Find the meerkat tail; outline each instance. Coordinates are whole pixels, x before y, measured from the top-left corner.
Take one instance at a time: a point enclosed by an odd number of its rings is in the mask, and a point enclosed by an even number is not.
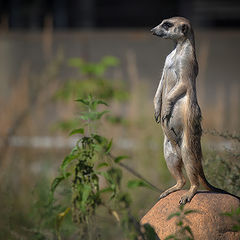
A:
[[[217,188],[210,184],[207,180],[204,173],[203,169],[201,169],[201,171],[199,173],[199,180],[206,189],[214,192],[226,194],[230,195],[237,198],[239,201],[240,199],[240,197],[239,197],[224,190],[219,188]]]

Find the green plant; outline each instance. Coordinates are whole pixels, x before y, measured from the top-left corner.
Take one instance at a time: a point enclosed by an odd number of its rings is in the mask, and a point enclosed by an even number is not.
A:
[[[119,62],[117,58],[110,56],[104,56],[98,63],[87,62],[80,58],[73,58],[69,60],[69,66],[77,69],[80,75],[76,78],[68,80],[61,89],[57,92],[56,97],[67,100],[75,98],[86,98],[90,93],[97,98],[106,100],[110,100],[114,99],[119,100],[126,100],[128,96],[125,86],[122,81],[115,80],[109,79],[105,76],[107,71],[109,68],[118,66]]]
[[[240,207],[236,208],[238,209],[234,209],[230,212],[226,212],[221,215],[224,215],[229,217],[234,221],[234,225],[232,229],[232,230],[236,232],[240,232]]]
[[[173,234],[169,235],[165,240],[173,239],[176,240],[193,240],[194,238],[192,231],[189,225],[186,224],[188,221],[186,217],[188,215],[192,213],[196,213],[198,211],[194,210],[184,210],[184,205],[180,205],[179,207],[179,211],[171,214],[168,216],[168,220],[172,219],[174,217],[178,218],[176,220],[177,231]]]
[[[68,62],[70,66],[76,69],[78,73],[77,77],[72,78],[65,82],[61,88],[55,93],[55,98],[58,100],[66,101],[74,99],[86,99],[90,95],[94,96],[98,99],[102,99],[109,102],[114,100],[123,102],[128,99],[128,93],[124,82],[117,79],[111,79],[106,76],[108,69],[118,66],[119,62],[117,58],[110,56],[104,56],[100,61],[95,63],[91,62],[87,62],[80,58],[71,58]],[[55,124],[54,128],[63,130],[64,131],[68,131],[78,126],[78,119],[69,119],[62,120]],[[126,125],[126,121],[119,115],[108,114],[106,117],[107,121],[113,124],[119,124]]]
[[[60,175],[54,179],[51,186],[50,203],[54,205],[58,200],[54,201],[54,194],[63,181],[68,181],[71,185],[71,190],[72,205],[65,206],[64,210],[57,215],[56,228],[58,239],[61,239],[61,226],[66,215],[72,213],[72,218],[74,223],[79,225],[80,231],[79,236],[83,239],[96,239],[99,235],[100,229],[95,229],[96,213],[103,206],[122,228],[129,239],[136,239],[140,236],[144,239],[150,239],[152,230],[150,226],[144,228],[143,232],[138,222],[132,214],[130,209],[131,201],[130,194],[122,188],[121,184],[122,178],[122,170],[118,167],[121,163],[127,156],[115,156],[111,153],[112,149],[113,140],[98,134],[96,128],[96,122],[100,120],[108,111],[104,110],[100,111],[97,110],[99,105],[107,105],[104,101],[94,99],[91,95],[84,99],[75,100],[84,106],[85,111],[82,111],[79,117],[82,122],[82,127],[72,130],[70,135],[80,134],[81,136],[72,150],[64,159],[60,167]],[[137,187],[146,187],[153,188],[150,184],[143,180],[139,174],[140,178],[128,181],[128,187],[132,188]]]

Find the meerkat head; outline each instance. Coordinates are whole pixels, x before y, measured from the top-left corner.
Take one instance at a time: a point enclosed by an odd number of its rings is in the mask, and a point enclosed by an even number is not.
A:
[[[171,39],[175,41],[176,41],[187,38],[191,35],[192,35],[192,30],[190,22],[186,19],[182,17],[175,17],[167,19],[164,20],[157,26],[151,30],[154,36],[155,35],[165,39]]]

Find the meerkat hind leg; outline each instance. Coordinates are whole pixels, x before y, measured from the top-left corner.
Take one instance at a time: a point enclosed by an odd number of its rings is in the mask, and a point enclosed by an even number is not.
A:
[[[177,154],[176,150],[172,147],[171,143],[167,139],[167,137],[165,137],[164,144],[164,154],[167,165],[170,172],[175,179],[176,179],[177,183],[172,187],[163,192],[160,196],[159,199],[161,199],[165,197],[171,193],[179,190],[183,187],[186,181],[182,172],[182,161],[181,157]]]
[[[180,201],[178,202],[182,205],[187,204],[185,203],[190,202],[193,197],[197,191],[199,187],[199,183],[198,172],[199,172],[198,167],[198,162],[196,162],[196,160],[192,155],[189,150],[183,149],[182,150],[182,157],[184,166],[188,177],[191,185],[189,191],[181,197]]]

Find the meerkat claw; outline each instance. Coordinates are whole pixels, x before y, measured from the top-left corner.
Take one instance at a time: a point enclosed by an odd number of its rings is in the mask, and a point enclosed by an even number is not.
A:
[[[184,196],[186,195],[182,196],[180,201],[179,202],[180,205],[184,205],[189,202],[190,202],[193,196],[186,196],[188,195]]]
[[[184,205],[189,201],[181,199],[179,202],[179,205]]]
[[[158,123],[160,123],[160,114],[159,113],[155,113],[155,121]]]

